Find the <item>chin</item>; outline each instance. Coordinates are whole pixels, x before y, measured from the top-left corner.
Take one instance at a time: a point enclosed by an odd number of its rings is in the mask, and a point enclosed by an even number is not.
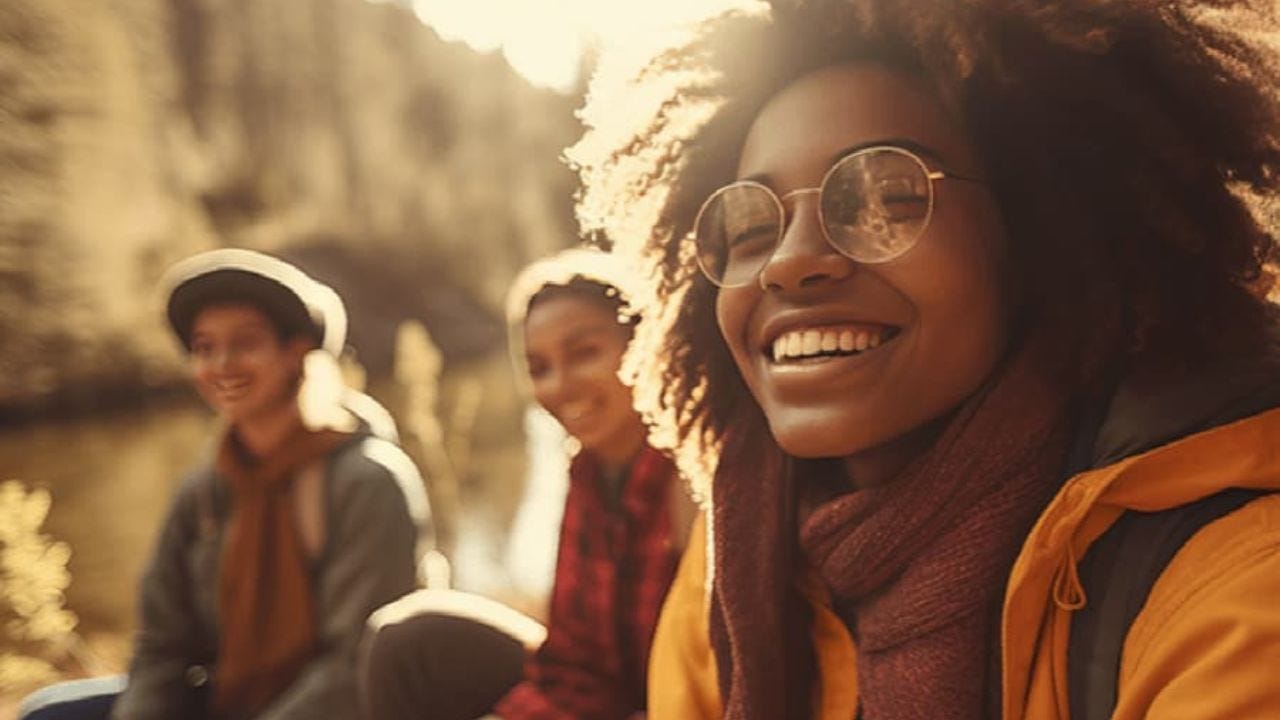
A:
[[[269,414],[279,406],[275,403],[269,402],[246,402],[223,408],[220,413],[229,423],[236,424],[257,419]]]
[[[844,457],[858,450],[849,450],[843,445],[829,441],[807,437],[802,433],[775,433],[775,437],[782,450],[791,456],[803,459],[820,459]]]
[[[850,419],[827,413],[803,414],[800,418],[788,412],[784,417],[770,418],[770,430],[781,449],[793,457],[805,459],[842,458],[875,446],[886,440],[861,433],[850,433],[851,429],[868,426],[866,422]]]
[[[831,427],[814,427],[791,423],[771,424],[771,431],[776,441],[783,451],[795,458],[814,459],[842,457],[850,453],[847,444],[838,442],[836,438],[826,437],[830,433]]]
[[[243,421],[249,414],[242,408],[227,408],[219,408],[218,413],[224,420],[230,424],[237,424]]]
[[[610,446],[609,438],[596,436],[586,437],[587,438],[579,437],[575,438],[583,449],[598,454],[608,449]]]
[[[567,434],[580,445],[582,449],[594,451],[602,442],[602,438],[599,432],[599,428],[590,428],[587,432],[573,433],[566,431]]]

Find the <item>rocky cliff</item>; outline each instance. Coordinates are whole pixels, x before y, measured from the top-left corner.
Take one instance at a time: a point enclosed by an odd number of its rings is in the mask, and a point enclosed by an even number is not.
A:
[[[161,322],[155,283],[167,263],[198,249],[227,244],[306,254],[318,244],[323,258],[359,258],[360,272],[349,280],[386,306],[425,320],[448,358],[493,341],[500,296],[518,266],[572,240],[572,176],[557,157],[577,131],[572,98],[530,87],[499,58],[442,41],[399,6],[340,0],[5,0],[0,3],[0,417],[95,405],[112,395],[135,395],[176,378],[177,356]],[[425,318],[422,309],[448,297],[445,309]],[[454,340],[441,324],[473,328]]]

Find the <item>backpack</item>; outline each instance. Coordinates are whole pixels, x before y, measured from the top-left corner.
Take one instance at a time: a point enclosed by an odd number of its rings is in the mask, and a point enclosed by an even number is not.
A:
[[[1105,720],[1111,717],[1117,701],[1117,688],[1122,648],[1130,626],[1143,606],[1154,584],[1178,550],[1200,529],[1266,493],[1266,491],[1231,488],[1191,503],[1159,512],[1126,511],[1087,551],[1078,569],[1088,603],[1072,616],[1068,652],[1068,690],[1071,719],[1076,720]]]

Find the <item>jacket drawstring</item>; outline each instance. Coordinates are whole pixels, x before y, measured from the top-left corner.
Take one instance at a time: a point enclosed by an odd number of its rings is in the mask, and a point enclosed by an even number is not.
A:
[[[1058,608],[1069,612],[1081,609],[1087,604],[1087,598],[1078,574],[1077,560],[1071,542],[1067,541],[1064,555],[1055,572],[1053,583],[1053,599]]]

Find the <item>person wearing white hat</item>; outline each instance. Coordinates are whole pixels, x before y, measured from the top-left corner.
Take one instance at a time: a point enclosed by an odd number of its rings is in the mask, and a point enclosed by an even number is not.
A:
[[[221,249],[195,255],[176,264],[165,277],[167,319],[187,354],[193,385],[221,420],[214,449],[181,484],[141,583],[139,628],[127,680],[120,695],[85,704],[58,692],[24,707],[25,720],[103,718],[107,705],[116,720],[271,720],[357,717],[353,657],[365,620],[375,608],[415,588],[418,557],[429,535],[427,502],[422,480],[411,460],[381,431],[353,411],[352,393],[342,385],[335,358],[345,343],[346,316],[339,296],[292,265],[249,250]]]

